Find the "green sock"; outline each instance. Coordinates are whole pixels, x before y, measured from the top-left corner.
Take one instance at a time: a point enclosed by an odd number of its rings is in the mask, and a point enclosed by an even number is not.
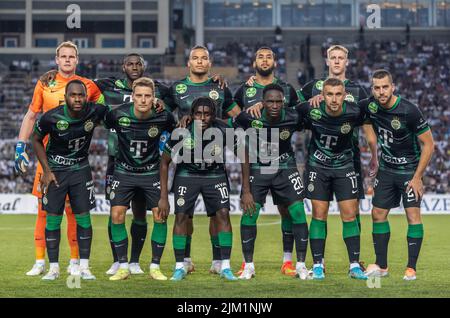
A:
[[[186,244],[186,235],[175,235],[174,233],[173,238],[173,245],[176,261],[177,262],[183,262],[184,260]]]
[[[91,221],[90,214],[88,213],[86,213],[82,215],[75,215],[77,225],[78,225],[83,228],[86,229],[91,227]]]
[[[113,242],[119,242],[128,238],[127,231],[125,225],[125,223],[120,224],[116,224],[112,223],[111,226],[111,230],[112,234]]]
[[[46,229],[50,231],[59,230],[62,221],[63,215],[47,215],[46,220]]]
[[[166,243],[167,233],[167,223],[154,223],[154,226],[152,232],[151,240],[161,244],[165,244]]]

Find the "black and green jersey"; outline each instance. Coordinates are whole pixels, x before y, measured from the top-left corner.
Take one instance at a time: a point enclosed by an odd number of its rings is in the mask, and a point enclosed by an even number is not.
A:
[[[193,122],[185,129],[176,129],[180,132],[179,137],[175,137],[175,131],[164,147],[164,153],[172,157],[177,164],[175,176],[188,176],[217,177],[225,174],[225,149],[227,145],[227,124],[221,121],[216,119],[209,128],[202,132],[201,127],[196,128]],[[230,147],[234,147],[236,143],[236,139],[232,128],[228,134],[228,140],[230,143]]]
[[[249,151],[249,158],[252,169],[259,169],[263,166],[272,166],[277,163],[281,169],[296,167],[295,155],[291,143],[292,134],[302,129],[302,119],[296,108],[282,108],[279,122],[269,122],[266,113],[264,109],[260,119],[256,119],[246,112],[241,112],[233,121],[229,119],[229,125],[235,128],[242,128],[246,133],[247,146]]]
[[[418,107],[409,101],[399,96],[391,109],[385,109],[372,97],[359,102],[365,111],[367,117],[373,126],[377,136],[378,144],[381,149],[380,169],[398,173],[410,173],[415,171],[419,162],[421,153],[421,149],[419,141],[417,137],[430,129],[428,124]]]
[[[213,81],[210,77],[207,81],[200,83],[194,83],[190,81],[189,77],[175,82],[170,88],[168,98],[163,101],[170,107],[172,111],[178,110],[178,119],[181,119],[185,115],[189,115],[191,112],[191,105],[194,100],[200,97],[209,97],[216,101],[217,110],[216,115],[217,118],[226,118],[228,112],[232,110],[237,105],[233,99],[232,93],[228,87],[220,89],[218,82]]]
[[[342,169],[354,166],[352,138],[354,128],[360,126],[364,123],[365,115],[364,111],[356,104],[351,102],[344,102],[342,115],[336,116],[330,116],[326,111],[326,107],[324,102],[321,103],[319,108],[314,108],[308,102],[304,102],[297,106],[304,121],[305,128],[312,131],[312,136],[308,148],[308,165],[317,167],[338,169]]]
[[[253,86],[249,86],[245,83],[241,85],[235,93],[234,98],[238,105],[243,109],[247,109],[253,105],[257,103],[262,101],[263,97],[263,90],[266,87],[255,82]],[[272,83],[280,85],[283,89],[284,93],[284,105],[287,107],[293,107],[298,103],[298,99],[297,94],[293,86],[277,78],[276,77]]]
[[[101,98],[96,102],[107,105],[113,109],[125,103],[132,102],[132,88],[129,87],[127,79],[106,78],[102,79],[98,79],[94,80],[95,83],[99,88],[102,93]],[[117,156],[118,144],[117,136],[114,131],[110,131],[108,138],[108,156]],[[157,81],[154,81],[155,85],[155,97],[163,100],[167,97],[169,88]]]
[[[361,100],[368,98],[369,96],[365,88],[361,85],[357,83],[347,79],[344,82],[346,93],[345,101],[349,102],[353,102],[357,103]],[[319,79],[313,80],[307,83],[299,90],[297,92],[300,101],[307,101],[311,98],[322,93],[323,84],[326,79]],[[353,142],[354,162],[359,168],[361,164],[360,156],[359,141],[359,129],[355,129],[353,132],[353,137],[352,144]]]
[[[160,136],[163,131],[171,132],[175,126],[175,121],[171,113],[165,110],[160,113],[154,112],[148,119],[137,119],[134,112],[134,103],[126,103],[108,112],[105,118],[105,124],[107,128],[114,129],[118,136],[118,151],[115,162],[115,171],[120,173],[145,174],[155,174],[159,172],[159,164],[160,160],[159,147]]]
[[[52,171],[68,171],[77,170],[89,166],[88,153],[95,126],[102,122],[107,111],[107,107],[103,105],[88,102],[81,118],[73,118],[70,116],[66,105],[62,105],[51,110],[43,114],[41,118],[35,124],[34,132],[41,137],[49,136],[46,151],[49,165]]]

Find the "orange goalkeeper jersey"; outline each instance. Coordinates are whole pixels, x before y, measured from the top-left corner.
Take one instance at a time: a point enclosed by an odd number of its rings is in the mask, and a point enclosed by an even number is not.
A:
[[[65,103],[64,97],[66,84],[71,81],[77,79],[82,81],[86,85],[87,91],[87,100],[95,102],[100,98],[101,92],[97,86],[92,80],[76,75],[66,78],[62,77],[58,72],[55,78],[55,80],[49,83],[48,87],[43,85],[41,81],[38,81],[35,88],[32,101],[28,108],[35,113],[46,112]],[[41,197],[40,179],[42,174],[42,166],[38,163],[32,192],[34,196]],[[47,144],[48,136],[43,141],[45,146]]]
[[[101,95],[101,91],[92,80],[76,75],[72,75],[71,77],[67,78],[62,77],[59,73],[56,74],[55,80],[49,83],[48,87],[43,85],[41,81],[38,81],[35,88],[32,101],[29,107],[30,110],[36,113],[45,112],[65,103],[64,97],[66,84],[73,80],[81,80],[86,85],[87,91],[87,100],[95,102],[98,100]]]

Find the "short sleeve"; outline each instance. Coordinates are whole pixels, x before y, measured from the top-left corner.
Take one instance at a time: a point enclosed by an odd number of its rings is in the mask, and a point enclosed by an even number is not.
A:
[[[101,99],[102,93],[99,88],[92,80],[86,80],[88,79],[84,80],[84,81],[87,88],[88,101],[96,102]]]
[[[42,112],[43,108],[43,92],[44,88],[42,83],[39,79],[35,87],[32,100],[29,106],[29,109],[35,113],[39,113]]]
[[[415,106],[411,107],[411,112],[408,114],[407,119],[407,124],[409,128],[412,132],[418,136],[427,131],[430,129],[428,122],[425,119],[422,113],[419,109],[419,108]]]
[[[243,95],[244,87],[243,85],[238,88],[234,95],[234,99],[235,101],[241,109],[244,109],[244,102]]]
[[[34,131],[36,134],[42,138],[51,133],[51,122],[48,115],[44,114],[41,118],[37,120],[35,124]]]
[[[298,104],[299,98],[296,91],[292,85],[288,84],[289,94],[290,98],[289,103],[288,102],[289,107],[293,107]]]

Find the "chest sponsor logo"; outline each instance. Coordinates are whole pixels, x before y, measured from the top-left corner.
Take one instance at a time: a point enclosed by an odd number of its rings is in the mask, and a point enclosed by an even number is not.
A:
[[[159,129],[155,126],[151,127],[148,131],[148,135],[152,138],[156,137],[158,134],[159,133]]]
[[[312,109],[310,112],[310,116],[313,120],[317,121],[321,119],[322,115],[322,113],[320,109]]]
[[[247,89],[246,92],[246,97],[251,98],[255,96],[257,92],[257,89],[253,87],[251,87]]]
[[[400,129],[401,127],[401,123],[398,117],[394,117],[392,121],[391,122],[391,127],[396,130]]]
[[[209,97],[214,100],[218,100],[219,98],[219,93],[215,90],[211,90],[209,93]]]
[[[88,132],[92,131],[94,127],[94,123],[93,122],[89,120],[89,121],[86,122],[84,126],[84,129],[87,133]]]
[[[127,117],[121,117],[119,120],[119,125],[125,127],[129,127],[131,122],[129,118]]]
[[[185,84],[178,84],[176,87],[176,92],[179,94],[184,94],[187,90],[187,85]]]
[[[355,97],[353,95],[349,94],[347,94],[345,98],[345,101],[350,102],[355,102]]]
[[[61,131],[67,130],[69,126],[69,123],[65,120],[59,120],[56,125],[57,129]]]
[[[285,140],[286,140],[290,137],[290,133],[289,130],[285,129],[287,130],[283,130],[280,134],[280,139]]]
[[[374,114],[377,113],[378,109],[378,105],[374,102],[371,102],[368,106],[369,111]]]
[[[324,81],[320,80],[316,82],[315,87],[317,90],[322,91],[323,89],[323,85]]]
[[[344,123],[341,128],[341,133],[344,134],[348,134],[351,130],[352,128],[350,124],[348,123]]]
[[[263,128],[263,123],[261,121],[257,120],[253,120],[251,123],[251,127],[254,128],[259,129]]]

